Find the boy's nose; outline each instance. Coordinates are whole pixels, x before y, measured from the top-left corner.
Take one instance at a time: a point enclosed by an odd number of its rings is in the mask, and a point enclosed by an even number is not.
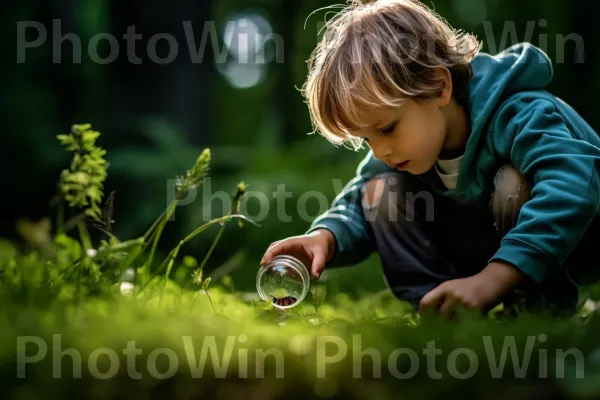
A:
[[[376,144],[371,144],[371,148],[375,157],[376,158],[381,161],[387,164],[390,164],[391,160],[391,156],[393,153],[393,149],[389,146],[385,144],[374,143]]]

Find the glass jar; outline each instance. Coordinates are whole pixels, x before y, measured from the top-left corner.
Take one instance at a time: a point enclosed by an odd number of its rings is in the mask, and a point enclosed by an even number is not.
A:
[[[269,263],[263,267],[260,267],[257,273],[256,282],[257,290],[262,300],[267,301],[271,301],[275,307],[282,309],[290,308],[299,304],[306,296],[308,292],[310,283],[310,277],[308,269],[301,261],[294,257],[287,255],[279,255],[271,259]]]

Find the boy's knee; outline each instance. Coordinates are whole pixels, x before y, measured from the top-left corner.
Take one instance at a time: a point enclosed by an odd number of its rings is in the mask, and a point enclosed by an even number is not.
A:
[[[387,178],[379,176],[368,181],[363,191],[362,197],[364,207],[369,208],[377,207],[380,203],[387,183]]]
[[[511,165],[505,165],[497,171],[494,180],[494,191],[492,195],[490,206],[494,217],[496,229],[502,238],[510,229],[516,225],[521,208],[531,198],[531,189],[528,180]]]
[[[362,205],[367,221],[378,223],[402,223],[420,220],[432,221],[434,216],[434,198],[431,192],[417,185],[405,175],[400,173],[386,173],[374,177],[366,183],[362,190]]]
[[[376,219],[380,221],[383,219],[391,223],[398,215],[399,197],[399,177],[395,174],[382,174],[374,177],[366,183],[362,190],[362,205],[367,221],[374,222]]]

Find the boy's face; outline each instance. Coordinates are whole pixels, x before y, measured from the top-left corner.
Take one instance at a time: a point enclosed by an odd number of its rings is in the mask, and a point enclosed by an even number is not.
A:
[[[363,137],[376,158],[391,167],[417,175],[425,173],[433,167],[443,147],[447,134],[447,124],[438,99],[421,99],[417,101],[407,98],[403,105],[396,107],[383,107],[376,110],[361,113],[361,119],[370,127],[351,132],[352,136]]]

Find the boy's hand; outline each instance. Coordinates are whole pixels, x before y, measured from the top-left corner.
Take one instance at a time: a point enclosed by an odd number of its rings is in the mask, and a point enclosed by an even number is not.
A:
[[[332,259],[335,247],[335,239],[333,235],[329,230],[323,229],[319,229],[309,234],[292,237],[271,244],[267,250],[260,263],[261,267],[265,265],[275,256],[284,254],[292,256],[297,258],[310,268],[312,278],[319,279],[327,261]]]
[[[458,306],[472,310],[483,310],[493,308],[512,287],[524,279],[524,275],[516,268],[509,264],[498,262],[492,262],[481,272],[470,277],[446,281],[426,294],[420,302],[420,313],[427,312],[438,308],[441,315],[452,317]]]

